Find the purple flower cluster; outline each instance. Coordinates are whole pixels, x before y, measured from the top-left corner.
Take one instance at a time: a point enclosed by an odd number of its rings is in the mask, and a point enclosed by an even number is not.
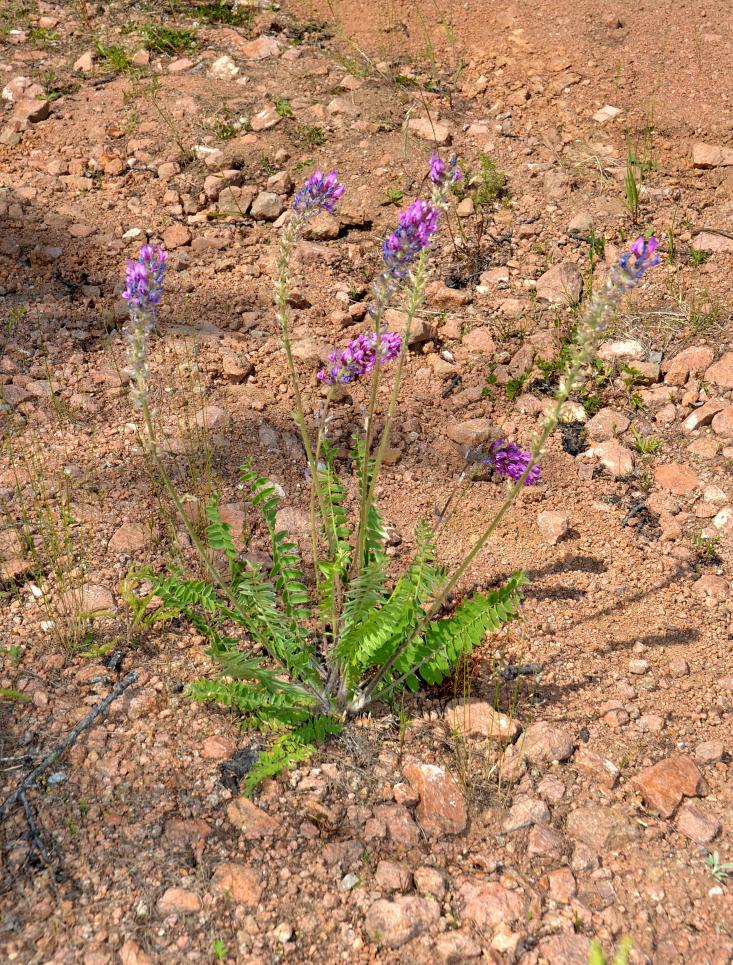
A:
[[[503,439],[498,439],[491,444],[489,456],[481,461],[491,467],[495,473],[506,477],[516,482],[520,480],[526,471],[532,459],[531,453],[514,444]],[[524,485],[535,485],[541,480],[541,467],[535,464],[527,475],[524,481]]]
[[[630,251],[620,257],[620,267],[629,280],[634,284],[638,283],[649,268],[656,266],[659,262],[659,256],[656,252],[659,244],[658,240],[652,235],[647,242],[643,236],[639,236],[632,245]]]
[[[329,356],[330,365],[319,371],[317,376],[319,380],[329,385],[352,382],[373,370],[377,362],[378,353],[381,365],[393,359],[399,354],[401,347],[401,337],[398,333],[388,332],[382,334],[379,354],[377,351],[377,335],[373,333],[362,334],[351,341],[343,351],[334,351]]]
[[[403,278],[418,255],[429,243],[438,226],[440,210],[425,200],[418,199],[400,214],[398,227],[382,244],[382,253],[388,275],[395,279]]]
[[[333,211],[336,203],[344,193],[344,186],[338,180],[337,172],[333,171],[326,175],[319,171],[315,171],[307,180],[305,184],[296,195],[293,202],[293,209],[306,215],[314,213],[319,210]]]
[[[149,245],[143,245],[136,260],[128,260],[126,274],[126,286],[121,296],[126,300],[131,313],[141,313],[154,317],[156,307],[160,303],[163,292],[163,278],[167,260],[167,253],[160,247],[154,248]]]
[[[460,168],[458,167],[456,154],[452,156],[448,164],[442,160],[437,153],[433,153],[430,160],[429,173],[429,177],[432,183],[438,187],[442,187],[448,184],[452,184],[462,179],[462,173]]]

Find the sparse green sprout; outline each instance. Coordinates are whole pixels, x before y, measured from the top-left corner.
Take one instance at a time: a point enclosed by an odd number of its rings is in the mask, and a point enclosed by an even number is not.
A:
[[[691,298],[688,308],[688,324],[695,335],[703,335],[708,334],[720,328],[723,309],[719,301],[709,298],[707,292],[703,292],[701,299]]]
[[[690,260],[693,267],[700,267],[709,259],[709,253],[703,250],[696,248],[692,248],[690,252]]]
[[[147,24],[142,27],[141,32],[146,49],[152,52],[164,54],[175,54],[195,49],[197,43],[195,30],[188,28],[177,28],[167,27],[157,24]]]
[[[306,125],[301,127],[298,136],[299,140],[307,147],[315,147],[323,145],[326,140],[326,136],[324,130],[320,127],[316,125]]]
[[[227,947],[221,939],[214,939],[212,946],[212,955],[215,960],[221,962],[225,961],[227,958],[229,953]]]
[[[215,118],[213,125],[213,129],[217,138],[224,141],[232,139],[236,136],[240,129],[238,125],[230,122],[223,118]]]
[[[274,98],[274,104],[276,113],[283,118],[292,118],[294,115],[293,111],[288,100],[284,98]]]
[[[508,400],[511,402],[515,401],[522,393],[531,373],[528,371],[513,379],[509,379],[505,386],[505,389]]]
[[[478,157],[479,163],[479,170],[468,180],[475,206],[489,205],[498,199],[506,190],[507,176],[505,172],[499,170],[495,162],[485,152],[480,152]]]
[[[626,173],[624,182],[625,198],[625,205],[634,223],[639,222],[640,210],[640,198],[643,181],[643,174],[641,165],[630,145],[627,152]]]
[[[28,702],[32,699],[28,694],[9,688],[0,688],[0,701],[11,702]]]
[[[630,952],[633,944],[630,938],[626,937],[621,940],[615,955],[610,963],[606,958],[601,945],[597,940],[593,941],[589,952],[588,965],[628,965]]]
[[[55,44],[59,40],[59,35],[55,31],[45,28],[35,27],[28,31],[28,39],[31,44],[39,48],[44,49]]]
[[[248,4],[240,4],[236,8],[226,0],[210,0],[212,1],[199,4],[193,9],[192,14],[196,19],[205,23],[221,23],[236,26],[243,26],[249,24],[254,16],[255,7]]]
[[[719,552],[721,545],[721,536],[705,537],[701,533],[696,533],[693,537],[692,541],[697,555],[698,561],[701,565],[716,565],[722,562]]]
[[[104,45],[100,42],[96,43],[95,50],[97,57],[102,65],[108,70],[120,73],[128,73],[134,71],[135,68],[129,55],[125,48],[119,45]]]
[[[730,875],[733,875],[733,862],[721,862],[718,851],[716,850],[707,856],[705,860],[705,865],[709,868],[711,873],[716,880],[721,883],[727,880]]]
[[[397,188],[387,188],[385,193],[386,195],[386,204],[398,204],[404,199],[404,192]]]
[[[645,434],[639,431],[636,427],[632,427],[631,433],[634,447],[639,454],[648,455],[652,455],[659,451],[663,445],[663,440],[652,434]]]

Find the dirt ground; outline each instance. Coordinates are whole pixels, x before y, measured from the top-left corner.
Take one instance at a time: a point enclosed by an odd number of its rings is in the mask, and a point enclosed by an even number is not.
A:
[[[27,698],[0,702],[0,799],[132,669],[140,676],[27,795],[45,857],[20,805],[4,818],[0,843],[0,959],[10,962],[144,965],[177,962],[471,962],[586,965],[592,938],[610,952],[628,934],[632,963],[715,965],[733,962],[733,744],[732,593],[733,507],[733,141],[730,133],[732,16],[725,2],[654,4],[538,0],[510,4],[292,3],[225,14],[215,4],[5,0],[0,7],[0,384],[3,398],[0,685]],[[310,413],[323,399],[315,375],[328,351],[365,329],[368,286],[400,207],[421,195],[434,138],[471,173],[488,156],[508,178],[500,197],[478,210],[454,209],[436,244],[428,300],[408,362],[390,457],[379,488],[395,570],[411,558],[416,523],[446,501],[463,469],[466,444],[497,431],[526,445],[557,384],[553,365],[576,316],[564,286],[578,283],[581,306],[632,237],[650,228],[661,241],[661,262],[614,322],[586,390],[550,441],[540,485],[528,490],[466,576],[465,587],[491,586],[521,567],[530,579],[520,620],[483,645],[456,680],[359,721],[298,769],[266,783],[248,805],[234,772],[259,745],[229,712],[193,703],[185,687],[213,671],[202,637],[183,624],[133,628],[123,580],[132,566],[162,567],[173,558],[175,524],[147,473],[126,385],[121,291],[126,261],[146,239],[168,248],[171,268],[151,356],[151,388],[165,457],[188,503],[218,490],[234,521],[246,521],[250,552],[266,551],[265,533],[238,488],[238,468],[246,458],[283,487],[289,522],[298,534],[307,515],[307,484],[271,298],[278,223],[296,188],[315,168],[337,168],[347,190],[335,216],[320,218],[295,254],[293,303],[296,353]],[[37,594],[39,576],[16,534],[41,479],[51,506],[69,510],[62,551],[89,608],[104,611],[76,647],[64,646]],[[502,483],[477,481],[443,532],[440,556],[457,562],[503,499]],[[344,442],[360,424],[366,397],[355,384],[335,408],[331,434]],[[630,150],[644,176],[633,217],[624,194]],[[471,720],[450,710],[456,697],[473,705]],[[495,739],[499,712],[512,737]]]

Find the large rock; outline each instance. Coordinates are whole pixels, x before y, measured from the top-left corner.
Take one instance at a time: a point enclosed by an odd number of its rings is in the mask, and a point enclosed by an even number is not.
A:
[[[679,496],[689,495],[700,487],[700,482],[695,472],[688,466],[676,462],[659,466],[655,470],[655,482],[659,487]]]
[[[733,149],[727,147],[716,145],[712,145],[701,142],[695,142],[692,147],[692,158],[694,167],[703,169],[727,166],[733,166]]]
[[[554,761],[564,761],[570,758],[575,750],[573,741],[565,729],[560,726],[541,721],[529,726],[523,738],[518,745],[521,754],[531,762],[535,764],[550,763]]]
[[[733,251],[733,239],[725,235],[715,232],[709,231],[702,231],[695,236],[692,245],[693,250],[706,252],[710,254]]]
[[[719,399],[715,399],[706,402],[694,410],[685,420],[683,424],[683,430],[687,433],[693,432],[697,429],[714,423],[714,420],[718,413],[726,409],[727,403]],[[733,413],[733,406],[730,411]]]
[[[238,862],[227,862],[215,866],[211,884],[211,891],[219,896],[231,898],[236,904],[255,906],[259,903],[263,889],[260,874],[254,869]]]
[[[568,515],[564,513],[551,511],[541,511],[538,516],[538,527],[542,535],[544,542],[550,545],[555,545],[569,532],[569,522]]]
[[[457,731],[465,736],[484,738],[503,743],[515,741],[523,729],[520,723],[506,714],[496,711],[489,702],[476,700],[460,700],[450,703],[445,714],[445,720],[451,731]]]
[[[715,414],[711,421],[713,430],[718,435],[727,439],[733,438],[733,404],[722,409]]]
[[[710,366],[714,357],[714,350],[706,345],[688,347],[663,364],[665,375],[664,380],[667,384],[681,386],[685,384],[689,376],[702,372]]]
[[[419,138],[432,142],[438,145],[447,145],[451,143],[452,136],[450,130],[447,126],[429,118],[417,117],[419,118],[411,118],[408,123],[408,128],[412,134]]]
[[[719,833],[721,829],[720,822],[695,803],[687,801],[680,806],[676,820],[676,829],[699,845],[705,845],[712,841]]]
[[[201,901],[197,894],[192,891],[182,888],[173,887],[166,890],[159,900],[157,906],[160,913],[164,915],[175,914],[191,914],[200,911],[201,907]]]
[[[586,936],[571,931],[543,938],[536,949],[541,961],[558,965],[588,965],[591,940]]]
[[[704,381],[717,385],[729,388],[733,388],[733,352],[727,352],[715,363],[705,370]]]
[[[630,421],[626,415],[610,408],[603,408],[587,422],[586,430],[591,440],[601,442],[610,440],[626,431],[630,425]]]
[[[536,289],[538,299],[556,304],[573,305],[580,301],[583,289],[583,281],[581,273],[573,262],[563,262],[552,267],[538,279]]]
[[[370,940],[378,944],[394,948],[400,947],[418,936],[427,932],[438,923],[440,916],[440,905],[432,898],[409,896],[399,896],[393,900],[381,899],[373,903],[365,916],[365,930]]]
[[[625,845],[637,835],[636,827],[622,811],[609,806],[589,804],[576,809],[568,815],[566,826],[567,836],[583,844],[593,852],[598,854],[611,850],[617,850]]]
[[[250,213],[254,219],[259,220],[273,221],[277,219],[284,210],[284,205],[282,197],[272,192],[264,191],[259,193],[253,202]]]
[[[638,788],[647,805],[657,811],[664,817],[670,817],[681,802],[684,797],[694,797],[707,794],[708,789],[701,773],[691,758],[681,755],[675,755],[643,770],[632,779],[633,785]]]
[[[633,470],[633,453],[623,445],[612,439],[594,446],[585,453],[586,456],[596,457],[612,476],[619,478],[629,476]]]
[[[274,818],[258,807],[250,800],[244,797],[240,797],[231,801],[227,807],[227,815],[229,819],[240,831],[246,839],[255,839],[272,835],[280,829],[280,825]]]
[[[504,923],[508,925],[524,919],[527,907],[527,901],[521,893],[507,888],[498,882],[486,881],[476,878],[465,878],[458,885],[456,892],[463,916],[481,929],[491,928]]]
[[[467,810],[462,790],[452,775],[437,765],[410,763],[404,769],[404,777],[412,785],[419,795],[420,801],[417,807],[416,816],[425,833],[432,837],[438,837],[444,834],[457,834],[465,830],[467,822]]]
[[[446,430],[446,433],[451,440],[459,445],[471,448],[481,445],[498,436],[498,433],[492,421],[484,418],[476,418],[457,423],[451,423]]]

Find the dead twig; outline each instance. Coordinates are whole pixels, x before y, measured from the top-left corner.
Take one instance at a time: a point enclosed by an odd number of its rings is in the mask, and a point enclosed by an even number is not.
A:
[[[48,767],[57,762],[79,737],[94,721],[107,712],[109,707],[124,691],[138,680],[138,673],[134,671],[117,683],[108,696],[92,709],[69,733],[64,740],[45,756],[37,766],[22,780],[18,786],[5,800],[0,807],[0,822],[4,819],[16,803],[22,803],[27,791],[32,788],[39,777]]]

